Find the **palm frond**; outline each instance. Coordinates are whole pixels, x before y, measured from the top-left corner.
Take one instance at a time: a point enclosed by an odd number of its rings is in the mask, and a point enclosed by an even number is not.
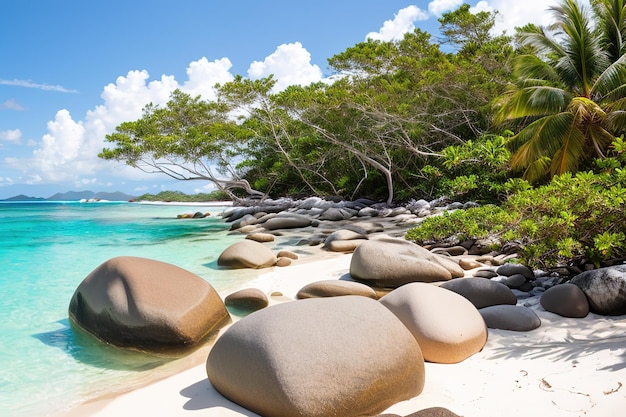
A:
[[[591,89],[593,95],[599,95],[604,98],[606,95],[611,102],[623,97],[626,97],[624,87],[626,84],[626,56],[622,56],[616,61],[607,67],[597,78]]]
[[[511,162],[512,167],[527,167],[535,161],[545,157],[550,157],[558,151],[568,139],[571,134],[572,130],[576,130],[574,115],[570,112],[565,111],[554,115],[546,116],[530,124],[516,135],[511,138],[509,145],[516,152],[512,155]]]
[[[561,146],[553,155],[550,167],[550,171],[551,175],[555,175],[562,174],[566,172],[575,172],[582,157],[585,153],[585,137],[573,122],[566,131],[562,131],[560,138]]]
[[[559,74],[555,71],[553,67],[535,55],[522,55],[516,58],[513,74],[517,79],[524,80],[533,80],[550,81],[554,83],[560,82]]]
[[[510,120],[525,117],[542,116],[563,111],[571,99],[571,95],[564,90],[556,87],[544,86],[533,86],[519,89],[511,93],[502,106],[497,116],[499,120]]]

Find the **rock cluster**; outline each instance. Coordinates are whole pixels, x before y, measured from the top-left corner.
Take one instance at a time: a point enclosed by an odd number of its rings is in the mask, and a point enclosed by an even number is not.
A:
[[[138,258],[115,258],[97,268],[80,284],[70,303],[70,320],[104,341],[123,347],[161,353],[196,345],[228,319],[227,306],[244,315],[218,338],[206,361],[207,376],[215,388],[228,399],[261,415],[284,416],[375,415],[393,404],[420,394],[425,383],[424,361],[450,364],[460,362],[482,350],[490,329],[526,332],[542,326],[534,307],[565,317],[584,317],[590,312],[608,315],[626,314],[626,265],[587,271],[574,277],[536,271],[515,262],[515,254],[489,252],[490,241],[449,242],[425,247],[402,239],[404,231],[421,217],[445,210],[463,209],[473,204],[419,201],[392,208],[363,200],[341,203],[312,198],[295,202],[287,199],[265,202],[260,206],[231,208],[222,215],[233,231],[247,237],[225,249],[217,260],[221,268],[262,268],[288,265],[299,256],[289,250],[274,251],[265,245],[293,229],[298,229],[302,244],[319,245],[326,251],[352,253],[349,272],[340,279],[313,282],[299,289],[294,300],[274,293],[271,300],[287,301],[271,306],[266,293],[251,287],[228,294],[223,303],[207,282],[175,266]],[[417,411],[409,416],[453,417],[457,415],[443,407]]]

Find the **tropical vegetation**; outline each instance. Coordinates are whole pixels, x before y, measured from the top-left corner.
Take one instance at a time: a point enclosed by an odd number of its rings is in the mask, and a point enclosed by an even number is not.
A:
[[[513,37],[493,32],[498,12],[472,13],[468,4],[439,18],[441,39],[418,29],[393,42],[369,40],[353,46],[327,60],[334,74],[330,81],[276,91],[274,77],[252,80],[240,76],[216,88],[217,98],[212,102],[175,90],[166,106],[147,105],[140,120],[124,122],[105,138],[111,146],[100,153],[101,158],[121,161],[145,171],[162,173],[177,179],[212,181],[218,190],[234,200],[247,196],[340,196],[347,199],[366,197],[392,204],[416,198],[432,199],[442,197],[482,203],[478,208],[430,218],[407,234],[407,238],[423,243],[440,239],[471,239],[490,237],[496,245],[519,245],[524,262],[536,266],[595,263],[626,256],[626,227],[624,223],[624,136],[626,128],[626,8],[623,0],[592,0],[588,9],[575,0],[562,0],[551,9],[556,23],[547,27],[528,25],[518,29]]]

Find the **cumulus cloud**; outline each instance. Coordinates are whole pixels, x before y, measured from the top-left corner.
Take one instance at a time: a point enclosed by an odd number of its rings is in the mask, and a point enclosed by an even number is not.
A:
[[[398,11],[393,20],[386,20],[381,28],[378,32],[371,32],[366,35],[366,39],[379,40],[384,42],[401,40],[406,33],[413,32],[415,28],[414,23],[416,21],[420,21],[427,20],[429,16],[428,13],[422,10],[415,5],[411,5]]]
[[[464,0],[434,0],[429,3],[428,8],[429,12],[438,17],[444,13],[459,8],[464,2]]]
[[[20,130],[21,129],[14,129],[12,130],[8,130],[0,131],[0,141],[5,141],[13,143],[18,144],[21,142],[22,134]]]
[[[25,110],[24,107],[19,104],[13,99],[9,99],[4,102],[5,103],[0,104],[0,109],[5,109],[12,110],[21,111]]]
[[[526,0],[523,2],[515,2],[507,0],[484,0],[478,2],[474,8],[477,12],[482,10],[491,11],[496,10],[500,13],[494,29],[498,33],[505,31],[510,35],[514,34],[516,27],[521,27],[529,23],[545,26],[553,22],[553,18],[552,14],[548,12],[549,7],[556,5],[559,0]],[[589,7],[589,0],[581,0],[582,5]]]
[[[163,75],[158,79],[152,81],[147,71],[133,70],[104,87],[101,95],[102,103],[89,110],[82,119],[75,119],[66,109],[58,110],[54,119],[47,124],[47,132],[37,145],[30,158],[6,158],[5,162],[10,166],[23,172],[28,178],[27,183],[71,182],[84,185],[95,183],[97,174],[105,174],[136,179],[154,177],[116,162],[100,160],[97,156],[106,145],[105,136],[113,132],[118,125],[125,121],[139,119],[146,104],[164,105],[169,99],[171,92],[178,88],[192,95],[199,95],[208,100],[216,99],[215,85],[232,81],[234,77],[230,70],[232,65],[228,57],[209,62],[205,57],[189,64],[186,71],[187,79],[180,84],[173,76]],[[295,84],[307,84],[321,80],[322,74],[319,67],[311,64],[311,56],[300,43],[282,45],[262,62],[255,62],[250,66],[249,77],[258,78],[273,74],[277,80],[277,90]],[[16,137],[17,131],[1,132],[3,140],[19,141]]]
[[[254,61],[250,66],[247,72],[250,79],[259,79],[273,74],[277,82],[273,89],[278,92],[290,85],[307,85],[311,83],[320,81],[322,78],[322,72],[318,65],[311,64],[311,55],[303,46],[300,42],[279,45],[276,50],[262,61]]]

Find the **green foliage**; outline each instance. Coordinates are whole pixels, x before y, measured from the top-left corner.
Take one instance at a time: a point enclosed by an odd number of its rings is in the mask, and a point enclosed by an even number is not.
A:
[[[226,201],[230,201],[230,196],[219,190],[208,193],[186,194],[179,191],[162,191],[155,195],[148,193],[140,196],[135,200],[140,201],[150,201],[173,202],[205,202]]]
[[[473,141],[468,141],[461,145],[452,145],[442,150],[442,158],[421,170],[422,175],[430,179],[431,191],[434,195],[446,195],[455,199],[471,200],[486,203],[500,202],[510,190],[511,182],[509,167],[510,152],[507,145],[507,137],[500,135],[484,135]],[[506,136],[510,132],[505,132]]]
[[[434,216],[426,218],[416,227],[410,230],[406,233],[405,238],[422,245],[444,240],[457,242],[461,242],[470,239],[484,238],[491,234],[495,234],[504,231],[505,225],[511,222],[511,217],[509,213],[500,207],[493,205],[486,205],[465,210],[458,210],[451,213],[447,211],[438,216]]]
[[[514,241],[522,243],[521,261],[533,267],[545,267],[593,262],[598,265],[605,261],[626,256],[626,171],[623,167],[625,162],[621,140],[615,140],[612,157],[621,166],[599,172],[584,171],[575,174],[567,173],[553,177],[551,183],[531,189],[525,181],[514,180],[507,182],[511,193],[499,209],[489,206],[455,212],[449,215],[431,217],[407,233],[406,238],[421,243],[430,240],[446,240],[456,236],[460,239],[496,237],[501,244]]]
[[[623,58],[624,46],[625,9],[623,0],[597,0],[593,2],[593,14],[588,14],[577,0],[562,0],[556,5],[550,8],[557,22],[549,30],[529,24],[518,32],[518,40],[522,43],[524,54],[517,57],[514,69],[516,83],[500,98],[498,120],[517,123],[521,128],[510,144],[515,152],[511,160],[512,168],[524,170],[524,177],[532,182],[538,182],[555,175],[587,169],[595,158],[604,158],[606,150],[616,136],[624,133],[626,116],[626,62]]]

